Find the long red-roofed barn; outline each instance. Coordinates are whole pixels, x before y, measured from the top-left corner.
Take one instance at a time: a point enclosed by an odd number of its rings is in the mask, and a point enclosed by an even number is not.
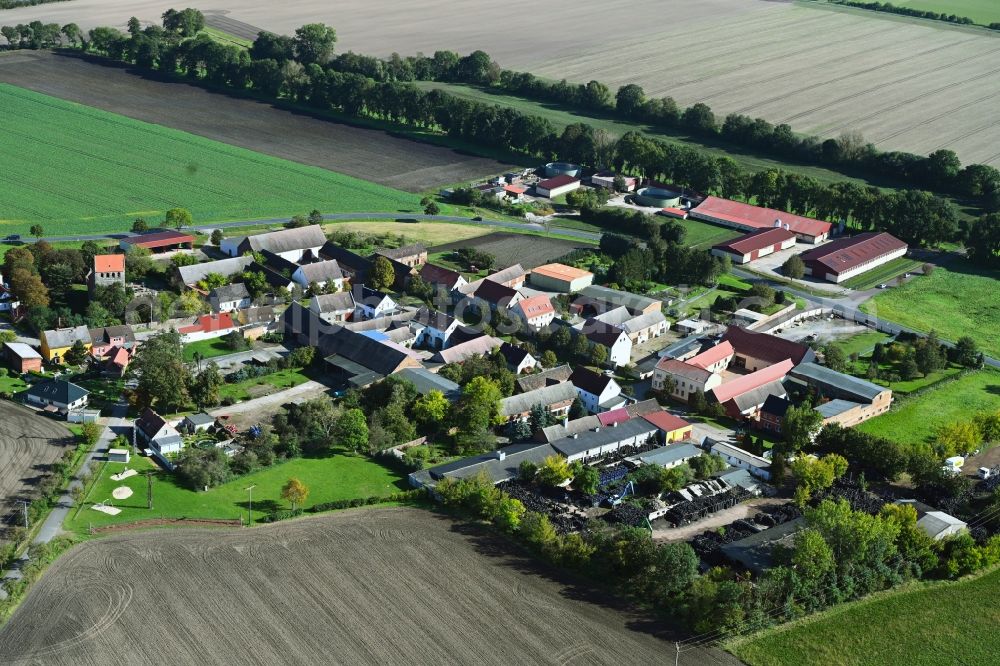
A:
[[[714,256],[724,257],[728,256],[734,264],[746,264],[769,254],[793,247],[796,242],[796,234],[782,227],[773,227],[752,232],[727,242],[721,243],[712,247],[711,252]]]
[[[802,253],[800,256],[805,265],[805,274],[831,282],[838,283],[865,272],[905,255],[909,246],[904,242],[885,232],[868,232],[848,238],[842,238]]]
[[[709,196],[700,204],[689,211],[689,217],[747,231],[752,231],[768,228],[786,228],[795,234],[798,240],[809,243],[820,243],[828,238],[834,226],[830,223],[774,209],[761,207],[716,197]]]

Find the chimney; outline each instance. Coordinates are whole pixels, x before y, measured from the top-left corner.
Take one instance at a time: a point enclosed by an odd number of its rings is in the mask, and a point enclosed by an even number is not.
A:
[[[788,223],[784,223],[783,228],[787,231],[791,230],[790,229],[790,225]]]
[[[774,221],[774,227],[781,228],[782,226],[782,222],[779,218]]]

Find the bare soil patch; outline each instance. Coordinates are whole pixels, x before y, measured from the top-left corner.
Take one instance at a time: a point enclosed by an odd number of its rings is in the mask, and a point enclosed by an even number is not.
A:
[[[527,270],[552,261],[576,249],[593,249],[592,245],[575,241],[514,233],[498,232],[476,238],[440,245],[429,249],[431,253],[450,252],[467,247],[473,247],[493,255],[496,259],[496,267],[503,268],[519,263]]]
[[[61,424],[47,417],[40,415],[25,407],[6,401],[0,401],[0,515],[3,519],[3,530],[8,524],[19,521],[21,508],[15,500],[23,499],[30,500],[35,497],[35,487],[52,463],[56,462],[65,450],[73,444],[72,434]],[[0,544],[3,540],[3,535],[0,531]]]
[[[132,73],[117,64],[66,54],[22,51],[0,57],[0,81],[147,122],[159,124],[248,149],[345,174],[396,188],[414,192],[502,171],[510,165],[372,129],[357,127],[278,108],[264,102],[209,91],[189,83],[158,80]]]
[[[0,633],[0,651],[6,663],[166,663],[519,664],[574,664],[663,663],[672,657],[673,645],[637,630],[642,620],[578,598],[580,591],[523,570],[531,565],[498,549],[491,539],[429,512],[398,508],[349,511],[253,529],[216,531],[178,530],[120,534],[78,545],[52,566]],[[703,652],[686,653],[686,663],[711,663]]]

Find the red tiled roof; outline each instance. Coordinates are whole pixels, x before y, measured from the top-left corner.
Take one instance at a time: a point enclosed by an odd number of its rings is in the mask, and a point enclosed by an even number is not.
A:
[[[125,254],[111,254],[107,255],[94,255],[94,271],[99,273],[104,272],[123,272],[125,269]]]
[[[686,362],[690,365],[705,369],[709,366],[725,358],[734,354],[734,349],[731,343],[727,341],[724,341],[690,358]]]
[[[647,414],[642,417],[650,423],[666,433],[691,428],[692,424],[663,410]]]
[[[906,243],[885,232],[868,232],[848,238],[842,238],[800,254],[802,261],[818,263],[834,273],[842,273],[892,252],[908,248]]]
[[[754,251],[774,246],[796,237],[792,231],[775,227],[755,231],[727,242],[714,245],[713,248],[741,255],[749,254]]]
[[[663,208],[661,212],[665,215],[682,219],[686,218],[688,214],[688,211],[680,208],[674,207],[667,207]]]
[[[169,230],[167,231],[154,232],[123,238],[122,242],[135,246],[148,248],[150,249],[173,245],[189,243],[193,243],[195,239],[193,236],[176,231]]]
[[[755,333],[742,328],[731,326],[722,337],[722,341],[729,341],[736,353],[772,363],[776,363],[785,359],[791,359],[795,365],[799,364],[811,351],[808,347],[767,333]]]
[[[719,403],[723,403],[737,396],[760,387],[770,382],[783,379],[795,364],[789,359],[780,362],[725,383],[715,388],[712,392]]]
[[[518,301],[516,306],[523,314],[526,318],[531,319],[549,314],[554,312],[554,308],[548,296],[541,294]]]
[[[208,332],[225,330],[235,327],[230,313],[221,313],[213,315],[204,315],[200,316],[198,322],[195,324],[179,328],[178,332],[182,334],[197,332]]]
[[[626,408],[622,407],[617,409],[612,410],[598,414],[597,417],[602,426],[610,426],[617,423],[621,423],[630,420],[632,417]]]
[[[578,178],[566,174],[562,174],[552,178],[538,182],[536,186],[548,190],[567,185],[575,182],[579,182]]]
[[[750,228],[773,228],[777,219],[784,224],[788,224],[791,231],[808,236],[818,236],[830,232],[833,224],[782,211],[709,196],[704,201],[691,211],[692,216],[705,215]]]
[[[511,185],[507,185],[503,188],[506,192],[514,194],[523,194],[527,189],[526,187],[520,186]]]

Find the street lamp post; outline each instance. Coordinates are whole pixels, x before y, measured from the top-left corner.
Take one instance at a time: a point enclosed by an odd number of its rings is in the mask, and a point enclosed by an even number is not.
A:
[[[248,525],[252,525],[253,518],[252,517],[252,491],[255,487],[255,484],[253,484],[248,487],[244,490],[247,490],[249,494],[248,513]]]

